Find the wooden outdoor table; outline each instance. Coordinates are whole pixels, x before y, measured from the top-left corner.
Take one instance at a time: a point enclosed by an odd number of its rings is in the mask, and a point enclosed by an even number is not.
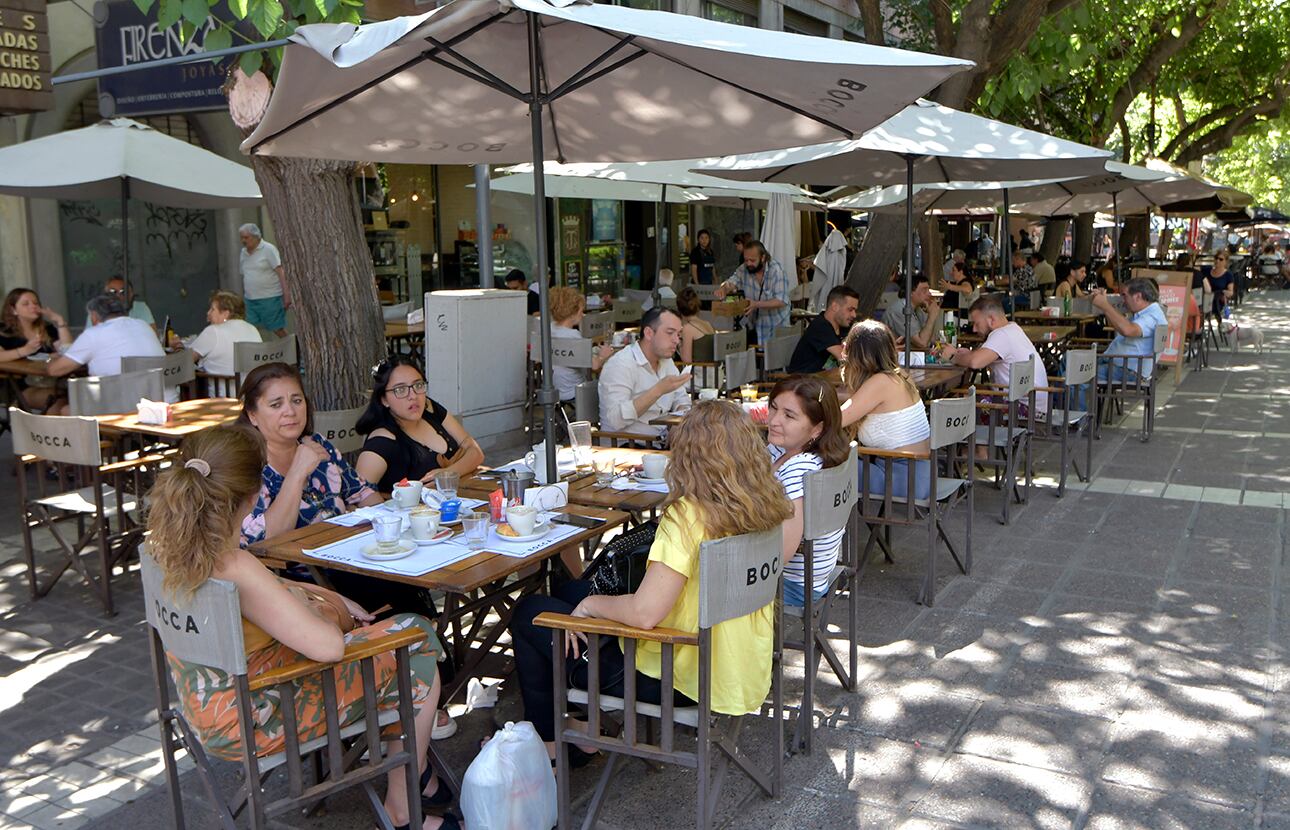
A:
[[[28,358],[22,358],[17,360],[0,362],[0,373],[12,377],[49,376],[49,361],[41,361]]]
[[[949,364],[933,364],[913,367],[908,370],[911,379],[920,392],[926,397],[935,395],[938,391],[958,385],[969,370],[965,367]],[[839,389],[842,385],[842,371],[839,366],[819,374]]]
[[[611,487],[597,485],[595,475],[580,471],[560,479],[569,482],[569,500],[571,505],[594,507],[631,514],[633,519],[639,521],[647,511],[654,511],[666,500],[666,494],[654,492],[633,490],[616,490]],[[619,468],[639,465],[646,454],[667,455],[664,451],[621,447],[592,447],[593,458],[611,456]],[[488,494],[499,488],[500,484],[494,479],[473,474],[460,479],[458,492],[477,498],[486,498]]]
[[[384,327],[385,339],[390,342],[391,348],[396,348],[400,342],[404,342],[410,351],[415,351],[424,341],[425,323],[409,324],[405,322],[385,322]]]
[[[188,435],[211,427],[230,423],[237,418],[241,410],[239,400],[232,398],[208,398],[180,402],[171,405],[171,418],[166,424],[144,424],[139,422],[137,413],[95,416],[105,433],[136,434],[175,443]]]
[[[1040,311],[1034,310],[1032,311],[1018,311],[1014,313],[1013,317],[1016,322],[1024,327],[1036,326],[1041,327],[1074,326],[1079,330],[1080,336],[1084,336],[1088,326],[1100,319],[1102,315],[1097,313],[1050,316],[1045,315]]]
[[[1076,326],[1054,326],[1026,325],[1021,328],[1034,345],[1044,363],[1046,371],[1051,375],[1062,375],[1062,363],[1067,343],[1077,332]],[[984,339],[972,333],[964,333],[959,336],[960,342],[974,347],[983,343]]]

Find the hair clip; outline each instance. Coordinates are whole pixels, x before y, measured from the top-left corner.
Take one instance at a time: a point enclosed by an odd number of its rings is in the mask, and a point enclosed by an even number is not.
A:
[[[383,367],[387,364],[388,360],[384,359],[379,362],[373,365],[370,371],[370,375],[373,379],[380,372]]]
[[[211,470],[209,463],[205,460],[201,458],[193,458],[186,461],[184,465],[185,469],[194,469],[203,477],[209,477]]]

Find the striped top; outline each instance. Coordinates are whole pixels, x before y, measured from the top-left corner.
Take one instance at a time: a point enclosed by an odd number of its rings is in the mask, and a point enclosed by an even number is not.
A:
[[[804,496],[803,478],[806,474],[823,469],[822,459],[814,453],[802,452],[790,458],[773,471],[784,489],[785,495],[790,501],[802,500]],[[830,575],[837,564],[844,531],[840,530],[816,540],[813,553],[813,589],[817,594],[827,589]],[[803,557],[800,550],[784,568],[784,578],[800,585],[805,582]],[[775,445],[768,445],[773,465],[786,451]]]
[[[926,439],[930,437],[930,424],[922,401],[917,401],[906,408],[886,413],[871,413],[860,422],[857,434],[860,445],[877,449],[896,449]]]

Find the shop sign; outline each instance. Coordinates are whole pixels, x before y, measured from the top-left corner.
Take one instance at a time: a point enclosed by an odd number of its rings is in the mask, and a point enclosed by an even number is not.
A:
[[[99,110],[104,117],[150,115],[227,109],[228,104],[222,89],[236,56],[214,62],[207,60],[184,64],[136,70],[99,79]],[[224,0],[210,8],[210,15],[188,44],[184,43],[178,22],[165,29],[158,27],[157,16],[160,4],[154,4],[148,14],[142,13],[132,0],[99,0],[94,9],[98,66],[104,68],[131,65],[203,52],[206,35],[218,26],[217,19],[233,20]],[[244,20],[235,26],[252,40],[260,39]]]
[[[561,216],[561,256],[565,258],[580,257],[582,253],[582,219],[580,215],[564,212]]]
[[[33,112],[50,109],[54,102],[48,24],[45,0],[0,0],[0,115]]]

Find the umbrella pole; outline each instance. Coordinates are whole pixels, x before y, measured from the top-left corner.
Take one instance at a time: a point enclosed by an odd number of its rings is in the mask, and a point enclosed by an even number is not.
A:
[[[1000,237],[1001,248],[1004,259],[1004,266],[1008,284],[1008,292],[1014,299],[1014,314],[1016,290],[1012,280],[1013,273],[1012,268],[1010,222],[1010,192],[1008,188],[1002,188],[1003,210],[1001,218]]]
[[[913,312],[911,305],[913,263],[914,259],[913,203],[914,181],[914,157],[906,154],[906,239],[904,320],[905,324],[904,353],[905,358],[904,365],[908,368],[910,361],[912,333],[911,329]]]
[[[663,228],[666,221],[666,211],[667,183],[662,183],[660,193],[660,200],[657,204],[656,209],[655,242],[656,254],[655,280],[653,280],[652,291],[655,304],[659,302],[659,295],[658,276],[663,266],[664,249],[663,244]]]
[[[493,262],[492,229],[491,214],[490,169],[488,164],[477,164],[472,167],[476,189],[476,212],[477,242],[480,288],[492,288],[494,283]]]
[[[1113,220],[1113,245],[1112,256],[1116,262],[1115,272],[1113,275],[1118,285],[1120,273],[1120,264],[1118,257],[1120,250],[1120,223],[1118,211],[1118,200],[1117,195],[1114,191],[1112,194]]]
[[[537,15],[529,11],[526,15],[529,54],[531,147],[534,169],[534,196],[536,252],[535,261],[540,301],[540,338],[542,373],[542,381],[536,397],[543,410],[543,434],[546,450],[545,464],[547,483],[558,481],[556,458],[557,449],[554,434],[554,409],[559,397],[553,385],[552,369],[552,345],[549,302],[544,172],[544,144],[540,72],[538,57],[540,34]]]
[[[122,176],[121,183],[121,223],[122,229],[121,233],[122,251],[122,277],[126,282],[128,287],[130,281],[129,272],[129,256],[128,252],[129,242],[128,234],[129,218],[128,213],[129,191],[129,180]]]

